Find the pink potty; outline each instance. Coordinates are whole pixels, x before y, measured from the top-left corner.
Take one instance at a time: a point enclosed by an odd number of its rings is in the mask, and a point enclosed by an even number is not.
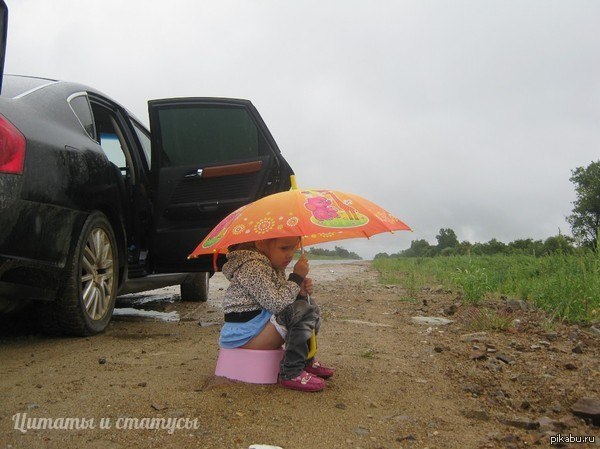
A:
[[[230,349],[220,348],[216,366],[215,375],[254,384],[272,384],[277,383],[278,379],[279,366],[284,354],[284,349],[268,350],[255,350],[238,348]]]

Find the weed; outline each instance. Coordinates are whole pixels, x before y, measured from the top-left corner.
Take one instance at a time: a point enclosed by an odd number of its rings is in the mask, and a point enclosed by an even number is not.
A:
[[[416,269],[412,269],[406,274],[404,278],[404,286],[410,296],[415,296],[420,289],[424,286],[424,281]]]
[[[513,327],[514,316],[511,313],[504,311],[499,312],[493,309],[485,308],[473,308],[465,312],[464,317],[466,323],[466,327],[474,331],[505,331]]]
[[[484,268],[474,266],[462,269],[458,268],[454,281],[461,289],[464,301],[470,303],[477,303],[484,299],[485,295],[490,289],[487,272]]]
[[[558,323],[556,319],[549,318],[545,318],[547,319],[543,319],[540,323],[540,326],[544,332],[551,332],[556,331],[558,327]]]
[[[364,350],[361,354],[360,352],[360,357],[371,359],[375,357],[376,351],[373,349],[369,349],[365,351]]]

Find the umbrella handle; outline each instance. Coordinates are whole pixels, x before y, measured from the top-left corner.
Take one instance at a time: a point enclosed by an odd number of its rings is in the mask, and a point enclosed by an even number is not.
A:
[[[312,359],[315,355],[317,351],[317,344],[315,331],[313,330],[312,334],[309,340],[309,350],[307,356],[307,360],[308,360]]]
[[[317,346],[316,333],[314,329],[313,328],[311,336],[308,343],[309,349],[307,356],[307,360],[308,360],[312,359],[315,355],[317,351]],[[307,300],[310,305],[310,299],[310,295],[307,294]]]
[[[311,336],[308,343],[309,349],[307,356],[307,360],[308,360],[312,359],[315,355],[317,351],[317,346],[316,333],[314,329],[313,328]],[[300,239],[301,253],[305,253],[304,252],[302,241],[302,236]],[[309,305],[311,303],[310,296],[307,292],[307,301]]]

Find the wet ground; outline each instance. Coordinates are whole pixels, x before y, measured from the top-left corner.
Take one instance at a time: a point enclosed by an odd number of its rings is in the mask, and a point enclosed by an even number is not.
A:
[[[211,299],[205,303],[180,302],[178,286],[120,299],[114,319],[104,334],[87,338],[47,338],[27,327],[27,317],[9,322],[0,339],[0,448],[119,448],[140,447],[248,448],[252,444],[273,444],[287,449],[324,448],[507,448],[548,447],[551,435],[566,434],[600,437],[598,428],[572,411],[581,398],[600,398],[600,342],[589,328],[556,324],[550,330],[539,311],[524,309],[509,312],[518,325],[506,331],[472,330],[472,320],[477,311],[462,305],[455,294],[433,286],[411,295],[400,286],[383,286],[368,261],[351,264],[331,265],[314,264],[311,272],[316,284],[314,297],[321,305],[323,324],[319,340],[319,359],[338,368],[323,393],[309,394],[291,391],[275,385],[252,385],[228,381],[214,376],[222,311],[220,305],[227,283],[219,274],[211,280]],[[412,319],[416,316],[447,318],[449,324],[421,324]],[[490,304],[500,313],[508,313],[506,300]],[[562,447],[598,447],[590,445],[566,445]],[[168,428],[168,423],[181,424],[180,428]],[[161,420],[165,427],[150,427]]]

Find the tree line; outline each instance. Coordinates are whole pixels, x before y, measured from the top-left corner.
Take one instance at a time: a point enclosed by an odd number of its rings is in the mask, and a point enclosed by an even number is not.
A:
[[[545,240],[519,239],[508,243],[504,243],[494,238],[484,243],[473,243],[466,241],[459,242],[455,232],[449,228],[441,228],[436,238],[438,244],[432,245],[424,239],[412,240],[410,248],[394,254],[382,253],[375,254],[375,259],[382,258],[451,256],[462,255],[489,255],[502,254],[509,255],[522,254],[538,256],[542,256],[557,253],[569,254],[575,251],[574,239],[560,234],[556,236],[550,237]]]
[[[309,255],[321,256],[325,256],[336,257],[344,259],[352,259],[359,260],[363,259],[357,254],[349,251],[336,245],[334,250],[330,250],[321,248],[317,248],[315,247],[311,248],[307,251]]]
[[[485,243],[471,243],[467,241],[459,242],[456,233],[450,228],[441,228],[436,238],[438,244],[434,245],[423,239],[412,241],[410,248],[394,254],[382,253],[377,254],[374,258],[413,257],[426,257],[464,255],[524,254],[542,256],[557,253],[569,254],[581,249],[589,248],[594,251],[598,251],[598,238],[600,234],[600,161],[596,161],[585,167],[578,167],[572,170],[570,181],[574,184],[576,197],[572,214],[567,217],[574,238],[560,234],[543,240],[519,239],[506,244],[494,238]]]

